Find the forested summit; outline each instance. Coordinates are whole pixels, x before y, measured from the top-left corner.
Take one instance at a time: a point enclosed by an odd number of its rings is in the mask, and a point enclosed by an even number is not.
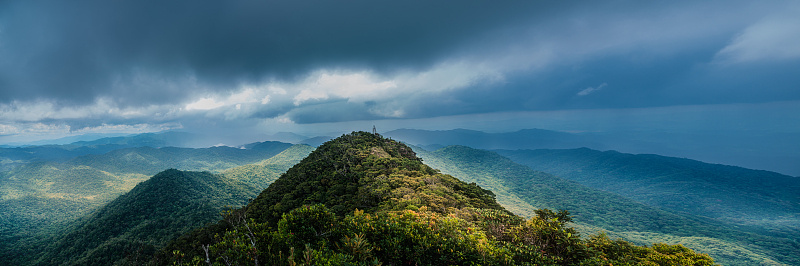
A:
[[[537,210],[534,218],[526,220],[509,212],[497,203],[492,192],[441,173],[424,164],[408,146],[373,133],[353,132],[325,143],[275,181],[254,200],[242,209],[228,211],[222,221],[181,237],[162,250],[152,264],[218,265],[344,265],[463,265],[467,264],[490,265],[602,265],[625,264],[666,265],[713,265],[713,259],[679,245],[656,244],[651,247],[640,247],[621,240],[612,240],[602,234],[582,239],[575,230],[567,226],[571,219],[567,211]]]
[[[246,208],[248,216],[274,224],[281,218],[282,214],[304,205],[324,204],[333,212],[341,216],[358,209],[367,211],[416,209],[422,206],[428,206],[433,212],[446,213],[450,209],[476,208],[501,210],[503,209],[494,199],[492,192],[481,188],[474,184],[466,184],[448,175],[443,175],[424,164],[409,147],[401,143],[366,132],[354,132],[323,144],[298,164],[291,168],[263,192]]]

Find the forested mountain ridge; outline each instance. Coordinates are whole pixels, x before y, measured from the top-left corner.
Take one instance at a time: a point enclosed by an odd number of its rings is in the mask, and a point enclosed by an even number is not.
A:
[[[262,167],[272,172],[273,178],[267,181],[251,179],[250,184],[256,182],[263,184],[253,189],[257,192],[292,165],[291,160],[298,161],[308,153],[307,148],[288,151],[292,144],[273,142],[260,142],[248,145],[246,149],[227,147],[216,147],[199,149],[181,148],[156,148],[146,147],[121,149],[100,155],[87,155],[64,161],[50,161],[25,164],[0,173],[0,213],[4,213],[0,221],[0,261],[13,258],[12,254],[19,251],[22,246],[35,246],[48,237],[62,231],[64,227],[76,219],[88,214],[126,192],[151,176],[165,169],[174,168],[194,170],[220,171],[247,163],[260,163]],[[272,160],[268,160],[274,155],[281,155]]]
[[[257,248],[269,247],[279,251],[277,264],[287,263],[293,247],[295,262],[300,262],[301,253],[323,260],[365,264],[376,259],[387,264],[401,264],[399,258],[381,255],[375,250],[390,244],[392,249],[407,249],[410,257],[443,258],[442,262],[469,261],[469,256],[440,256],[428,247],[434,246],[463,249],[460,254],[520,255],[521,250],[514,248],[513,235],[521,236],[522,231],[491,231],[483,221],[493,219],[506,227],[544,232],[532,225],[550,218],[550,225],[562,231],[550,235],[584,251],[577,257],[566,257],[563,252],[528,259],[546,264],[597,258],[619,262],[646,261],[648,257],[674,250],[673,258],[697,255],[692,251],[667,245],[644,248],[598,236],[575,238],[561,233],[579,234],[567,225],[567,221],[574,217],[578,228],[586,228],[586,219],[595,220],[595,228],[606,228],[612,236],[623,236],[639,244],[650,244],[654,242],[681,243],[718,256],[721,262],[759,263],[792,264],[792,258],[773,257],[775,251],[765,251],[778,239],[743,233],[740,242],[719,236],[741,231],[729,230],[722,233],[709,233],[709,226],[686,226],[705,223],[704,220],[649,209],[645,206],[610,193],[597,193],[576,183],[524,167],[494,153],[462,147],[450,147],[436,152],[416,151],[426,162],[467,182],[475,182],[481,187],[470,185],[444,175],[421,163],[408,146],[361,131],[319,146],[323,150],[314,154],[313,147],[280,143],[256,143],[239,148],[219,147],[203,149],[166,148],[122,149],[108,154],[111,158],[92,159],[93,155],[58,163],[41,163],[27,170],[38,176],[56,176],[72,172],[71,176],[83,178],[84,190],[76,190],[75,196],[97,190],[96,185],[112,184],[119,173],[135,169],[150,171],[169,165],[220,172],[215,177],[247,187],[255,194],[281,176],[295,176],[294,181],[280,181],[271,193],[263,192],[252,206],[232,212],[209,229],[199,230],[171,243],[154,263],[182,262],[191,264],[193,258],[204,258],[203,244],[210,249],[211,258],[217,260],[237,254],[247,258],[241,246],[235,248],[230,241],[248,240],[247,226],[261,226],[260,232],[273,238]],[[162,220],[156,225],[147,219],[148,226],[128,228],[118,236],[99,241],[82,253],[71,254],[83,263],[98,258],[112,258],[121,263],[140,262],[170,239],[148,237],[146,231],[169,230],[175,224]],[[287,224],[308,220],[308,215],[333,217],[332,224],[342,228],[335,236],[311,237],[310,245],[278,245],[273,241],[288,240],[282,234],[297,231],[280,231],[280,222],[289,212],[303,218]],[[480,195],[495,197],[506,207],[533,220],[527,221],[494,207]],[[344,245],[353,245],[355,240],[362,241],[372,248],[365,257],[344,249]],[[381,241],[380,236],[395,235],[397,240],[407,239],[413,248]],[[625,258],[611,256],[602,248],[617,247],[632,253]],[[465,239],[445,243],[437,242],[437,235],[461,236]],[[399,232],[410,228],[417,230],[427,244],[420,246],[413,234]],[[41,179],[29,187],[58,187],[55,183]],[[71,208],[59,205],[65,194],[52,200],[56,204],[42,203],[48,207]],[[539,208],[568,209],[572,214],[543,211]],[[87,217],[68,228],[77,230],[91,218]],[[447,220],[459,225],[443,228],[443,221],[454,217],[462,220]],[[59,255],[49,254],[38,261],[58,260]],[[215,220],[216,212],[205,211],[205,217],[212,216],[207,222]],[[3,250],[22,251],[9,245],[4,242]],[[416,213],[416,218],[402,218],[409,211]],[[262,255],[262,263],[276,258]],[[378,226],[378,222],[387,222],[394,227]],[[792,249],[792,243],[774,250]],[[323,241],[327,246],[315,246],[314,241]],[[140,181],[149,178],[143,174],[136,174]],[[110,249],[126,250],[121,256]],[[3,253],[4,260],[18,257]],[[485,244],[465,241],[471,237]],[[424,254],[416,254],[410,250],[426,250]],[[65,250],[53,244],[51,250]],[[64,163],[89,162],[72,166]],[[365,231],[365,224],[376,228]],[[189,210],[174,209],[175,214]],[[298,169],[286,170],[297,163]],[[7,227],[4,232],[20,229]],[[268,158],[258,156],[278,153]],[[176,259],[176,254],[182,254],[184,259]],[[191,216],[188,212],[175,217]],[[359,228],[353,227],[358,217]],[[538,250],[548,252],[544,245]],[[19,211],[10,204],[8,209]],[[486,246],[490,242],[499,246]]]
[[[0,211],[7,214],[6,219],[0,226],[0,238],[13,234],[18,234],[37,230],[43,226],[54,222],[74,219],[130,190],[138,183],[163,170],[173,168],[185,170],[208,171],[219,171],[246,164],[258,162],[276,155],[294,145],[276,142],[261,142],[252,144],[250,149],[243,149],[228,147],[215,147],[199,149],[166,147],[162,148],[143,147],[122,149],[99,155],[84,155],[62,162],[41,162],[25,164],[0,173]],[[285,165],[280,172],[290,167]]]
[[[778,234],[794,233],[800,238],[800,178],[788,176],[768,171],[754,170],[739,167],[705,163],[694,160],[646,154],[629,154],[612,151],[603,152],[584,148],[561,150],[497,150],[497,152],[515,161],[541,171],[552,173],[588,186],[615,193],[649,205],[672,210],[716,219],[741,225],[764,228],[766,232],[773,231]]]
[[[230,212],[218,223],[183,236],[165,248],[153,263],[190,265],[213,264],[254,264],[294,265],[331,264],[371,265],[446,264],[454,265],[475,264],[600,265],[640,263],[710,265],[714,263],[709,257],[679,246],[657,244],[650,248],[634,246],[626,242],[599,235],[584,239],[573,229],[565,226],[571,219],[567,211],[553,212],[545,209],[535,210],[536,217],[527,220],[509,213],[494,200],[495,194],[474,184],[468,184],[425,165],[409,147],[376,134],[354,132],[325,143],[275,181],[247,206]]]
[[[530,204],[536,204],[532,209],[546,208],[570,210],[576,220],[581,221],[605,228],[620,230],[636,231],[648,229],[647,225],[639,224],[644,221],[659,222],[664,231],[673,231],[694,222],[675,217],[670,217],[671,214],[625,199],[620,196],[586,187],[579,184],[544,172],[536,171],[522,165],[517,164],[493,152],[462,146],[450,146],[433,152],[419,151],[420,156],[428,163],[437,167],[446,173],[450,173],[467,181],[478,183],[487,188],[497,186],[494,182],[502,183],[506,193],[518,196]],[[534,212],[527,212],[519,215],[532,216]],[[625,220],[621,220],[618,216],[624,216]]]
[[[244,164],[255,163],[278,154],[294,145],[280,142],[262,142],[249,149],[241,149],[229,147],[216,147],[200,149],[182,148],[157,148],[145,147],[121,149],[100,155],[86,155],[62,162],[41,162],[28,164],[6,171],[0,172],[0,197],[5,200],[32,194],[50,193],[62,199],[64,194],[74,193],[78,197],[91,197],[106,184],[111,181],[126,182],[124,178],[145,178],[166,169],[173,168],[212,171],[219,171]]]
[[[367,210],[389,208],[399,208],[412,203],[400,198],[392,198],[402,191],[384,191],[397,186],[394,182],[415,182],[430,183],[436,181],[444,182],[450,186],[453,195],[443,195],[451,197],[437,204],[429,203],[430,207],[441,208],[471,206],[477,208],[502,209],[494,200],[494,193],[438,175],[435,170],[423,164],[411,148],[397,142],[364,132],[355,132],[352,134],[343,136],[334,141],[326,142],[298,164],[288,170],[286,174],[272,184],[247,207],[248,212],[256,218],[277,221],[283,213],[303,205],[322,203],[326,203],[332,211],[340,215],[358,209]],[[474,197],[473,201],[462,202],[456,199],[465,193]],[[273,207],[279,204],[283,209],[275,210],[277,215],[264,212],[266,207]],[[420,176],[432,176],[440,179],[428,181],[416,180]],[[387,205],[386,199],[393,199],[391,206]],[[292,195],[291,200],[287,200],[286,194]]]
[[[65,234],[55,237],[52,243],[47,246],[45,254],[35,260],[37,265],[83,265],[140,264],[149,259],[156,250],[164,246],[166,242],[190,230],[216,220],[225,206],[240,206],[256,195],[258,191],[249,185],[206,172],[188,172],[171,169],[157,174],[72,226]]]
[[[577,222],[606,230],[641,244],[663,241],[678,242],[710,254],[726,265],[779,264],[784,263],[790,265],[796,264],[800,260],[795,253],[800,247],[794,238],[784,235],[775,236],[762,234],[748,230],[744,231],[731,224],[722,223],[705,218],[671,212],[646,205],[619,195],[584,186],[572,181],[531,169],[491,151],[480,150],[462,146],[451,146],[435,151],[415,150],[430,165],[468,182],[475,182],[484,187],[497,192],[500,203],[517,213],[528,216],[532,215],[531,210],[538,208],[568,209],[573,213]]]

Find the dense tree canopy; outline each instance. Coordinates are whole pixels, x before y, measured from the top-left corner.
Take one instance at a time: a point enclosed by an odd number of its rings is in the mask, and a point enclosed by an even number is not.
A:
[[[183,236],[162,250],[152,264],[208,265],[266,265],[416,265],[420,264],[447,265],[572,265],[576,264],[597,265],[639,264],[648,265],[713,265],[713,259],[679,245],[657,244],[651,247],[642,247],[601,235],[581,238],[578,232],[567,226],[572,219],[567,211],[536,210],[534,218],[525,219],[507,211],[495,201],[493,193],[474,184],[468,184],[424,165],[409,147],[376,134],[356,131],[326,143],[284,174],[244,208],[228,211],[222,221]]]

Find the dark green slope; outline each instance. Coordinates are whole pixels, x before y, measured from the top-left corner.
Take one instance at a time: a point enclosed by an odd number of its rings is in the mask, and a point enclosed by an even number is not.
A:
[[[0,213],[3,213],[3,218],[0,222],[0,240],[33,235],[42,232],[43,228],[73,220],[86,214],[93,209],[109,201],[134,187],[139,182],[145,180],[146,176],[139,174],[114,174],[86,166],[52,162],[50,163],[34,163],[0,174]]]
[[[571,219],[568,213],[536,210],[536,217],[526,220],[507,211],[495,201],[493,193],[473,183],[468,184],[423,164],[411,148],[376,134],[353,132],[325,143],[280,177],[244,208],[230,212],[217,224],[194,231],[177,239],[160,252],[152,263],[162,265],[203,265],[209,262],[215,265],[253,264],[262,265],[505,265],[619,265],[647,263],[701,265],[712,265],[712,259],[683,247],[659,244],[650,248],[634,246],[621,240],[612,240],[602,235],[583,240],[574,229],[565,226]]]
[[[496,153],[462,146],[451,146],[432,152],[417,149],[418,154],[430,165],[468,182],[475,182],[481,186],[495,191],[500,202],[517,213],[530,216],[535,208],[567,209],[574,215],[577,222],[626,235],[637,235],[636,240],[654,242],[671,239],[710,253],[725,264],[745,265],[779,260],[789,264],[798,263],[798,257],[791,252],[800,246],[795,239],[784,237],[774,237],[743,231],[732,225],[698,217],[674,213],[649,206],[615,194],[595,189],[521,165]],[[702,247],[699,242],[682,241],[686,239],[703,239]],[[640,238],[641,233],[651,234],[652,238]]]
[[[691,214],[708,217],[744,225],[751,225],[776,230],[781,234],[794,232],[800,237],[800,178],[783,175],[774,172],[754,170],[731,166],[704,163],[699,161],[654,155],[636,155],[609,151],[603,152],[584,148],[565,150],[502,150],[497,152],[515,161],[535,169],[559,175],[587,186],[616,193],[649,205]]]
[[[81,156],[65,162],[40,162],[23,165],[8,171],[0,172],[0,211],[6,215],[0,222],[0,239],[30,235],[46,226],[61,222],[72,220],[132,189],[136,184],[165,169],[175,168],[187,170],[221,171],[228,168],[261,161],[276,155],[293,145],[277,142],[262,142],[248,145],[248,150],[228,147],[217,147],[200,149],[178,148],[158,148],[144,147],[116,150],[106,154]],[[262,165],[279,173],[291,167],[282,161],[274,164],[267,162]],[[258,181],[263,183],[262,179],[256,178],[250,182]],[[255,187],[263,188],[263,184]]]
[[[44,162],[29,164],[0,174],[0,218],[0,262],[30,256],[26,250],[39,250],[46,239],[61,233],[66,225],[131,190],[137,184],[149,178],[146,173],[173,167],[196,168],[219,171],[222,167],[235,166],[249,162],[258,162],[249,168],[228,171],[239,175],[228,177],[253,186],[249,192],[251,197],[309,153],[312,148],[304,145],[293,147],[289,144],[276,142],[261,142],[247,145],[246,149],[219,147],[204,149],[164,148],[158,149],[147,147],[120,150],[102,155],[80,157],[66,162]]]
[[[569,210],[574,216],[576,221],[618,231],[656,231],[688,236],[700,233],[709,234],[712,232],[695,231],[681,232],[686,228],[698,223],[696,220],[692,220],[627,199],[618,195],[590,188],[579,184],[544,172],[536,171],[512,161],[496,153],[462,146],[451,146],[432,152],[418,151],[421,157],[430,165],[468,182],[475,182],[493,191],[497,188],[517,196],[537,209],[544,208]],[[530,215],[533,213],[520,213],[524,215]]]
[[[109,265],[119,262],[134,262],[139,259],[148,259],[156,249],[163,247],[168,241],[192,229],[216,220],[224,206],[240,206],[255,195],[255,189],[245,184],[206,172],[188,172],[171,169],[159,173],[79,222],[66,233],[47,247],[48,251],[38,260],[37,264],[48,265],[66,264],[73,265]]]
[[[131,189],[135,184],[165,169],[173,168],[191,170],[220,171],[233,167],[261,161],[276,155],[292,146],[291,144],[276,142],[255,143],[251,149],[240,149],[228,147],[217,147],[201,149],[177,148],[157,148],[144,147],[118,150],[106,154],[82,156],[65,162],[44,162],[32,163],[6,171],[0,172],[0,199],[5,200],[21,198],[28,196],[44,198],[76,200],[81,199],[85,200],[106,199],[108,194],[115,196]]]

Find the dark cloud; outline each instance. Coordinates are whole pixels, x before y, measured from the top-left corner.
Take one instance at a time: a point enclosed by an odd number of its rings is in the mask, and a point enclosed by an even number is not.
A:
[[[800,100],[796,71],[800,66],[800,49],[793,48],[800,30],[791,10],[799,10],[795,2],[752,3],[735,1],[682,1],[663,3],[632,1],[590,2],[557,2],[529,1],[486,3],[474,1],[387,1],[234,1],[4,1],[0,7],[0,124],[30,123],[61,124],[79,129],[105,125],[164,123],[239,125],[282,119],[302,124],[363,120],[416,118],[511,111],[634,108],[698,104],[714,104]]]
[[[3,58],[0,80],[4,87],[0,95],[2,101],[45,97],[80,103],[92,102],[98,95],[119,98],[121,102],[141,100],[151,102],[187,95],[186,85],[195,85],[199,90],[230,89],[232,83],[273,78],[286,79],[313,69],[327,66],[364,68],[387,71],[428,66],[446,56],[462,43],[514,20],[541,14],[544,5],[526,2],[482,4],[478,2],[400,1],[391,2],[351,1],[344,3],[333,1],[242,1],[228,2],[206,1],[46,1],[42,2],[9,1],[2,4],[0,14],[0,54]]]

